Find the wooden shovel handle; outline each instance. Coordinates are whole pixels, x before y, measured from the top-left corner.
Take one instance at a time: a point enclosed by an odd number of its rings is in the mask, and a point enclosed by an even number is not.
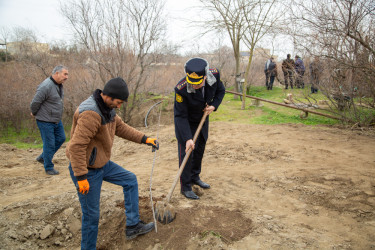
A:
[[[167,196],[166,201],[169,203],[170,200],[173,192],[182,173],[187,162],[192,151],[192,148],[189,148],[182,162],[178,172],[176,176],[173,184]],[[195,133],[193,139],[194,145],[196,141],[202,128],[207,116],[208,116],[208,112],[206,111],[205,111],[203,116]]]

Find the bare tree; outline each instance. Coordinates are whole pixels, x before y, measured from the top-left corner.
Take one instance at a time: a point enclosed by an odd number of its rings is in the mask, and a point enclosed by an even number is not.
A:
[[[210,27],[212,27],[218,31],[226,31],[228,34],[232,45],[234,58],[235,58],[235,74],[236,76],[240,75],[240,59],[241,55],[240,52],[240,45],[247,27],[246,22],[246,18],[244,15],[243,9],[247,8],[250,2],[246,0],[201,0],[201,2],[206,8],[210,14],[210,19],[206,22],[210,23]],[[236,92],[238,92],[238,86],[236,82],[234,84]]]
[[[265,35],[270,34],[273,29],[275,30],[277,23],[283,14],[280,4],[276,10],[278,0],[268,0],[262,1],[252,0],[246,2],[250,3],[242,9],[243,15],[246,21],[246,31],[244,34],[244,41],[250,53],[245,72],[245,81],[243,87],[242,109],[245,109],[245,101],[246,89],[248,76],[252,62],[255,48],[259,42],[263,39]]]
[[[218,49],[216,49],[210,53],[214,56],[211,59],[211,64],[220,69],[220,76],[224,86],[227,86],[230,81],[229,77],[232,73],[233,75],[233,70],[235,67],[235,61],[233,57],[232,56],[233,53],[231,48],[230,47],[221,45],[222,46],[218,46]]]
[[[160,0],[84,0],[72,1],[61,3],[63,9],[70,10],[64,13],[74,31],[77,41],[84,49],[87,53],[89,60],[84,64],[95,74],[97,74],[103,84],[110,78],[121,76],[127,82],[131,93],[130,103],[124,107],[123,117],[126,122],[130,121],[132,116],[132,111],[137,107],[142,98],[139,94],[143,89],[147,76],[147,69],[153,61],[152,54],[158,50],[158,43],[162,42],[163,34],[165,30],[165,21],[163,17],[164,2]]]
[[[373,1],[359,0],[336,0],[332,1],[328,0],[311,1],[294,0],[293,7],[294,26],[298,28],[298,32],[292,33],[295,39],[295,43],[299,49],[307,52],[308,54],[321,57],[324,64],[325,71],[325,75],[321,82],[320,88],[331,102],[331,111],[339,115],[348,120],[354,121],[360,124],[369,124],[374,123],[373,112],[375,105],[375,68],[374,64],[375,54],[375,30],[374,26],[375,20],[375,6]],[[365,111],[362,106],[366,106]]]
[[[0,106],[4,107],[0,113],[0,118],[5,128],[9,126],[15,128],[17,132],[24,128],[35,128],[35,123],[28,123],[29,117],[29,105],[37,85],[44,79],[49,76],[53,68],[57,63],[62,58],[58,55],[52,56],[49,52],[49,48],[48,44],[38,42],[37,35],[34,31],[27,28],[18,27],[7,30],[7,48],[12,58],[12,63],[5,63],[1,70],[2,79],[0,87],[6,90],[0,96],[1,101]]]
[[[0,30],[0,36],[1,40],[0,41],[0,45],[6,46],[5,47],[5,62],[9,61],[8,60],[8,53],[7,42],[9,42],[11,35],[11,30],[9,28],[5,27],[1,27]]]
[[[32,30],[27,28],[21,27],[14,27],[11,32],[11,38],[12,42],[8,43],[8,52],[11,53],[15,60],[23,64],[25,68],[30,68],[30,70],[35,70],[35,66],[38,71],[41,71],[44,76],[49,76],[50,73],[53,66],[53,62],[54,60],[49,53],[49,45],[45,43],[40,43],[38,39],[38,35]]]

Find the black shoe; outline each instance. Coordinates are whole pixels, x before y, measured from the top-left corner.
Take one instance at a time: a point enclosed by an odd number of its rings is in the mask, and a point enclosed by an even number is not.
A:
[[[136,238],[138,235],[142,235],[147,233],[153,230],[154,226],[154,222],[149,222],[151,223],[146,224],[142,221],[140,221],[137,225],[133,226],[127,226],[126,229],[126,239],[129,240]]]
[[[37,161],[40,163],[44,165],[44,160],[41,156],[41,155],[37,157],[36,160]]]
[[[53,169],[52,170],[48,170],[45,172],[49,175],[58,175],[59,173],[57,170]]]
[[[200,180],[196,180],[198,181],[193,181],[192,183],[199,186],[204,189],[209,189],[210,187],[210,185]]]
[[[186,198],[195,200],[200,199],[199,196],[198,196],[192,191],[181,191],[181,195],[182,193]]]

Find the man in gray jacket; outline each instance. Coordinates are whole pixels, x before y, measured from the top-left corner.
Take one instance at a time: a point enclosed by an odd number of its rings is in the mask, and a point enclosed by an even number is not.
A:
[[[55,171],[52,161],[53,156],[65,141],[66,138],[62,122],[64,90],[63,89],[63,84],[68,78],[68,70],[66,66],[59,65],[54,68],[51,76],[44,80],[38,87],[35,95],[30,105],[31,110],[31,114],[36,120],[41,136],[43,143],[43,153],[35,159],[43,164],[47,174],[52,175],[56,175],[60,173],[56,170]]]

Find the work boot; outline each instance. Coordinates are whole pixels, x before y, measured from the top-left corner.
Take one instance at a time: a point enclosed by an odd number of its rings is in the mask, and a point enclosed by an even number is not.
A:
[[[138,235],[142,235],[147,233],[153,230],[154,226],[154,223],[152,222],[146,224],[142,221],[138,221],[140,222],[136,225],[132,226],[126,226],[126,239],[129,240],[136,238]]]
[[[198,181],[193,181],[192,183],[199,186],[204,189],[209,189],[210,187],[210,185],[206,183],[201,180],[196,180]]]
[[[198,196],[192,191],[181,191],[181,195],[182,193],[186,198],[196,200],[200,199],[199,196]]]
[[[42,155],[40,155],[36,158],[36,162],[37,161],[42,164],[44,165],[44,158],[43,160]]]
[[[58,175],[59,173],[57,170],[53,169],[51,170],[46,170],[46,173],[49,175]]]

